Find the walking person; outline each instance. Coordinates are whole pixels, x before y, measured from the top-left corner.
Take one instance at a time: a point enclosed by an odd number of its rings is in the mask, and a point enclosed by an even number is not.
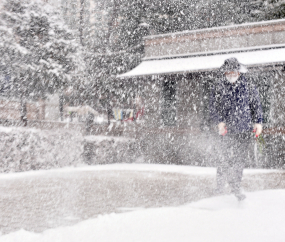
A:
[[[216,194],[223,193],[227,181],[232,191],[239,201],[245,199],[245,195],[241,193],[240,187],[243,174],[243,170],[248,156],[248,149],[254,137],[253,132],[257,138],[262,132],[262,109],[258,92],[255,86],[251,83],[249,83],[242,73],[246,71],[246,67],[240,63],[236,58],[231,58],[226,60],[220,69],[223,75],[222,77],[215,86],[212,91],[210,101],[210,114],[213,121],[218,127],[218,131],[221,138],[221,157],[218,163],[217,172],[217,185]]]

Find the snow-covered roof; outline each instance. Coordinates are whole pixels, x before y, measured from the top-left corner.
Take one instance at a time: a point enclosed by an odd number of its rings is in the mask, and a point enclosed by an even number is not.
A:
[[[206,28],[202,29],[190,30],[182,31],[178,32],[161,34],[155,35],[150,35],[143,38],[146,39],[151,39],[169,37],[174,37],[178,35],[192,34],[196,34],[204,32],[213,31],[221,31],[226,30],[235,29],[243,27],[260,26],[264,26],[281,23],[285,23],[285,19],[277,19],[279,20],[274,20],[254,22],[239,24],[222,26],[218,27]]]
[[[126,77],[141,76],[162,74],[181,73],[194,72],[198,72],[216,70],[223,64],[225,59],[233,57],[236,57],[240,62],[249,67],[253,66],[268,65],[281,64],[285,63],[285,45],[282,49],[281,45],[279,48],[271,49],[268,46],[267,49],[250,49],[241,50],[234,52],[227,53],[224,51],[220,53],[205,53],[202,55],[191,55],[187,57],[186,56],[178,58],[162,59],[144,61],[134,69],[126,73],[119,76],[123,78]]]

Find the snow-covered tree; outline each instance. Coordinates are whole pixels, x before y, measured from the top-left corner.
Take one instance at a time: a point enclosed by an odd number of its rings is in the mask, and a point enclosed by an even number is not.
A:
[[[3,0],[1,3],[0,26],[3,34],[1,35],[2,39],[1,43],[3,47],[2,50],[10,60],[5,61],[1,58],[1,66],[8,69],[11,80],[11,86],[7,94],[18,97],[29,99],[45,98],[47,94],[61,91],[65,88],[72,85],[83,78],[85,67],[81,48],[73,33],[64,22],[59,12],[51,6],[39,0],[34,0],[28,1],[24,0]],[[15,54],[11,56],[8,51],[12,51]],[[13,66],[17,66],[16,70]]]
[[[59,9],[60,7],[62,14],[62,15],[69,28],[73,29],[80,41],[82,45],[90,47],[90,42],[92,42],[91,32],[92,30],[90,24],[90,9],[91,11],[90,1],[94,1],[92,0],[58,0],[57,4],[60,5]]]
[[[25,64],[25,59],[27,52],[27,50],[19,45],[11,29],[6,26],[0,18],[0,52],[1,58],[0,73],[1,77],[0,82],[1,88],[0,86],[0,91],[2,95],[6,93],[9,88],[9,84],[11,77],[11,72],[18,72],[22,69],[27,68]]]
[[[265,20],[280,19],[285,17],[285,2],[282,0],[259,0],[254,3],[259,6],[257,7],[255,11],[252,11],[252,16],[253,14],[254,19],[259,20]]]

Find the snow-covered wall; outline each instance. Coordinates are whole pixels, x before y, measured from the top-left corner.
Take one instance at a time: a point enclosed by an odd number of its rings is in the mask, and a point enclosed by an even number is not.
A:
[[[16,172],[32,170],[47,169],[85,164],[93,165],[98,164],[123,163],[143,162],[150,163],[166,163],[205,166],[214,166],[219,159],[220,147],[213,135],[209,134],[205,135],[198,135],[184,134],[142,133],[136,138],[118,137],[93,135],[87,136],[83,136],[81,132],[73,129],[62,129],[44,130],[28,128],[0,127],[0,172]],[[249,158],[245,166],[249,167],[284,168],[285,148],[284,144],[285,136],[280,134],[272,135],[263,134],[265,142],[262,147],[257,161],[254,155],[254,141],[252,144],[249,154]]]
[[[13,172],[43,169],[75,165],[82,162],[83,144],[83,137],[81,133],[77,131],[63,130],[44,130],[24,128],[12,128],[0,127],[0,172]]]
[[[128,138],[124,137],[117,137],[95,136],[86,136],[84,140],[84,159],[87,164],[102,164],[119,163],[123,162],[124,163],[131,163],[136,161],[141,155],[141,150],[137,147],[137,143],[135,139]]]
[[[47,169],[85,164],[102,164],[126,162],[133,162],[141,156],[140,149],[136,148],[136,144],[135,139],[122,137],[102,136],[97,135],[83,136],[82,132],[73,128],[57,128],[46,130],[32,128],[12,127],[0,127],[0,172],[16,172],[32,170]]]

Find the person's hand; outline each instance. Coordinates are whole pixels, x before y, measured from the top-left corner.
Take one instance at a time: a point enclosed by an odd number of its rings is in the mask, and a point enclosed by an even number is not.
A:
[[[262,132],[262,124],[257,123],[255,124],[254,125],[254,132],[257,138]]]
[[[224,135],[222,136],[226,135],[227,131],[226,126],[226,124],[222,122],[218,124],[219,134],[220,135]]]

